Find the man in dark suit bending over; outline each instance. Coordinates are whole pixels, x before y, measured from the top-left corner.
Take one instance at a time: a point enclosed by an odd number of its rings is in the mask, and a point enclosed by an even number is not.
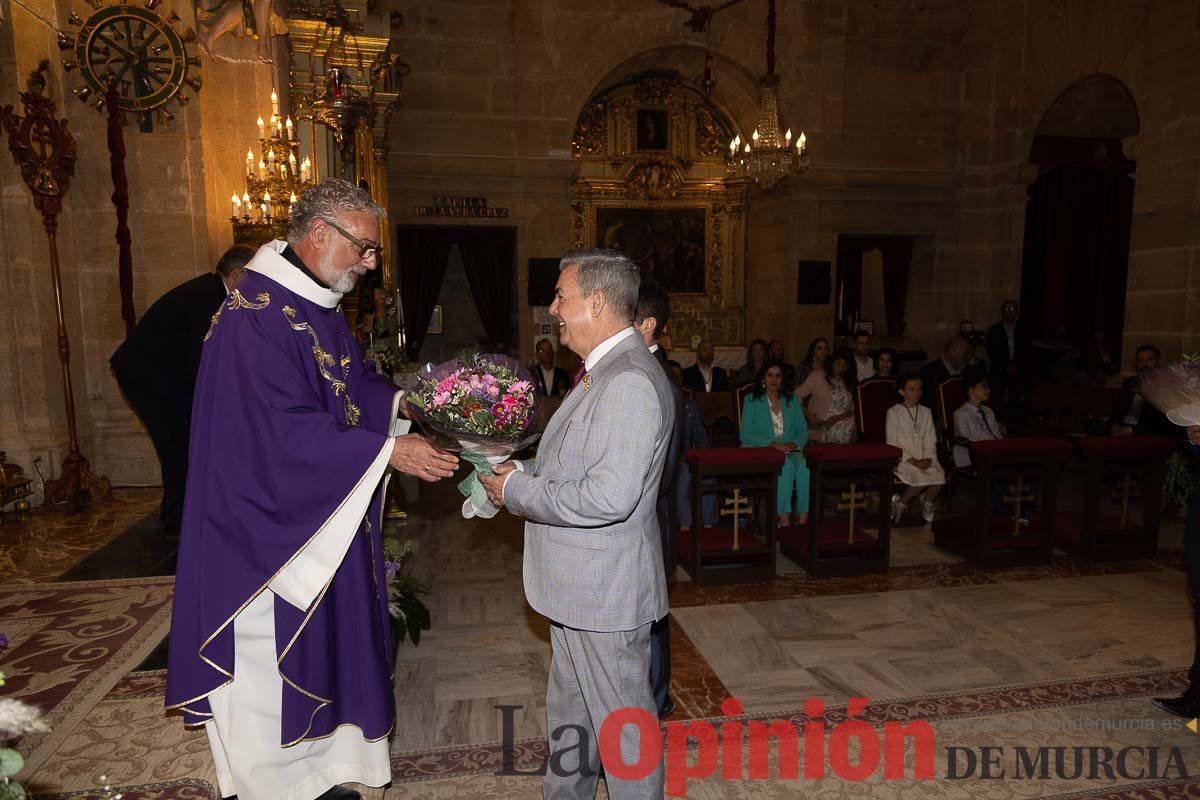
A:
[[[149,307],[127,339],[111,356],[110,364],[119,386],[135,412],[146,426],[160,461],[163,486],[161,513],[164,529],[169,533],[178,533],[181,524],[188,458],[192,403],[204,339],[211,325],[213,315],[244,274],[243,269],[256,252],[246,245],[234,245],[220,258],[215,271],[194,278],[170,290]]]

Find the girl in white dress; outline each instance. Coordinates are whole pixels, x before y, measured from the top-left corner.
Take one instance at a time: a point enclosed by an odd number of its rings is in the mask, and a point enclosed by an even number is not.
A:
[[[902,450],[901,460],[895,471],[896,478],[907,486],[903,495],[893,495],[891,511],[893,521],[897,523],[912,500],[922,493],[923,516],[927,523],[934,520],[934,500],[945,484],[945,474],[936,457],[936,436],[931,409],[919,404],[922,391],[922,379],[914,374],[908,374],[901,377],[897,382],[902,401],[889,409],[886,421],[887,443]]]

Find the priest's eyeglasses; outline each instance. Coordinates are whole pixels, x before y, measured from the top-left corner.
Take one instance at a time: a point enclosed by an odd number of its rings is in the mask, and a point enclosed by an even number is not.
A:
[[[324,219],[323,221],[352,243],[359,247],[359,254],[360,258],[365,259],[372,257],[379,259],[382,253],[382,249],[381,245],[372,243],[354,236],[347,231],[330,220]]]

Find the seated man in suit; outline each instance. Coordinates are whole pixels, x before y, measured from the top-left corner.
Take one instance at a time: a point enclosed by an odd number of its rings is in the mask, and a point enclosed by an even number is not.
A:
[[[549,339],[541,338],[536,345],[536,363],[531,370],[535,386],[542,395],[559,397],[565,395],[570,386],[570,377],[565,369],[555,366],[555,350]]]
[[[697,347],[697,363],[684,370],[683,387],[694,392],[722,392],[732,390],[727,371],[720,367],[714,366],[715,350],[711,341],[702,340]]]
[[[163,497],[160,510],[164,531],[177,535],[181,525],[188,460],[193,397],[200,365],[202,346],[212,323],[213,315],[244,274],[244,266],[256,255],[253,248],[236,244],[223,254],[214,271],[194,278],[170,290],[147,309],[132,332],[110,358],[110,364],[118,384],[134,411],[146,426],[160,461],[163,486]]]
[[[922,391],[921,404],[931,409],[937,422],[940,418],[940,405],[938,388],[949,378],[962,375],[965,368],[971,364],[970,345],[966,338],[957,334],[946,342],[943,356],[928,363],[919,369],[919,375],[922,380]]]
[[[1168,420],[1163,412],[1145,400],[1137,391],[1139,381],[1142,375],[1155,371],[1160,367],[1160,351],[1154,345],[1142,344],[1135,352],[1135,375],[1125,379],[1109,417],[1110,430],[1113,435],[1161,435],[1172,436],[1180,430]]]
[[[954,464],[961,468],[970,467],[972,463],[969,450],[965,443],[1004,439],[1005,435],[993,411],[987,404],[990,397],[989,379],[982,368],[974,368],[963,374],[966,401],[953,413],[955,441],[953,450]],[[998,515],[1006,515],[1005,499],[1010,487],[1009,480],[1002,478],[992,481],[993,512]],[[1020,503],[1020,523],[1028,526],[1036,501],[1039,483],[1035,479],[1025,483],[1032,501]]]
[[[874,376],[875,372],[874,358],[871,353],[871,333],[864,330],[857,330],[853,339],[853,348],[856,364],[857,378],[860,383]]]

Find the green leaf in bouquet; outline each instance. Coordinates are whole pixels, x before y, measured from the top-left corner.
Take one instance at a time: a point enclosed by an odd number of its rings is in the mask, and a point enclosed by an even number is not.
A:
[[[486,409],[481,409],[472,413],[471,422],[476,425],[481,432],[488,432],[490,428],[492,420],[492,415],[490,411]]]
[[[9,781],[5,779],[0,779],[0,800],[28,800],[29,796],[22,785],[14,781]]]
[[[15,750],[8,748],[0,748],[0,779],[12,777],[18,773],[24,766],[24,761],[21,755]]]

